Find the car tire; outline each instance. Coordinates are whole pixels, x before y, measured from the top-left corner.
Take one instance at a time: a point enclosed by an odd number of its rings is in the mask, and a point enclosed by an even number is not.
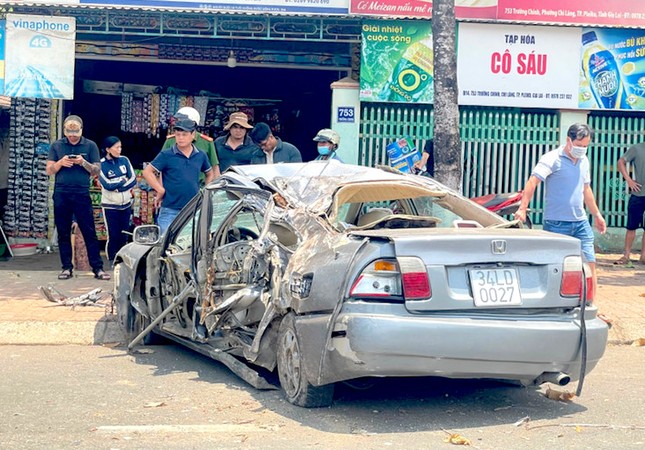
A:
[[[295,325],[295,317],[293,313],[289,313],[283,318],[279,329],[277,363],[279,380],[283,391],[288,401],[295,405],[308,408],[325,407],[331,405],[334,392],[334,384],[319,386],[313,386],[308,380],[305,372],[304,363],[301,353],[301,347]]]
[[[131,343],[151,322],[148,318],[139,313],[131,304],[128,291],[129,287],[120,276],[121,264],[117,264],[114,269],[115,281],[116,305],[119,322],[123,330],[127,344]],[[153,332],[151,332],[143,338],[142,343],[146,345],[162,344],[163,338]]]

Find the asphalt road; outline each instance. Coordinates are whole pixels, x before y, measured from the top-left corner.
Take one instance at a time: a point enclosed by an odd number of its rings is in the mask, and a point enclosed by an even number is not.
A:
[[[280,391],[258,391],[242,382],[224,367],[197,354],[169,345],[143,348],[152,352],[130,355],[122,349],[93,346],[0,346],[0,447],[4,449],[67,449],[78,448],[117,449],[310,449],[419,449],[452,448],[445,440],[451,432],[469,440],[473,449],[641,449],[645,443],[645,347],[609,347],[601,363],[586,379],[582,396],[569,402],[551,400],[544,396],[544,388],[525,388],[492,382],[443,380],[435,378],[382,380],[370,389],[356,390],[341,384],[331,408],[309,410],[295,407],[284,401]],[[559,390],[576,391],[573,384]]]

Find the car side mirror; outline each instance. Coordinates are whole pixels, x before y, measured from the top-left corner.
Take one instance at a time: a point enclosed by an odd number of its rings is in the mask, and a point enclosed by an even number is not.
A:
[[[138,244],[147,245],[154,245],[160,242],[161,235],[159,226],[155,225],[143,225],[135,227],[133,234],[133,241]]]

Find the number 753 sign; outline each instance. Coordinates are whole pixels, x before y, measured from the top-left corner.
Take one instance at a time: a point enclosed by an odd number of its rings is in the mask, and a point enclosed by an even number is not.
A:
[[[337,122],[342,122],[351,123],[355,122],[355,109],[352,105],[347,107],[338,107],[337,112]]]

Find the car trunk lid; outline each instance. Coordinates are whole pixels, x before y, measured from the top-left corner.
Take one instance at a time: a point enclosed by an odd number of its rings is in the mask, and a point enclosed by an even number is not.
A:
[[[572,308],[579,303],[579,297],[562,297],[560,292],[564,258],[580,255],[580,245],[577,239],[566,236],[534,230],[484,229],[392,229],[356,231],[351,234],[375,238],[384,238],[392,242],[397,258],[414,256],[423,259],[433,295],[428,299],[406,300],[407,310],[420,312],[429,311],[474,309],[487,310],[505,308],[515,309],[538,308]]]

